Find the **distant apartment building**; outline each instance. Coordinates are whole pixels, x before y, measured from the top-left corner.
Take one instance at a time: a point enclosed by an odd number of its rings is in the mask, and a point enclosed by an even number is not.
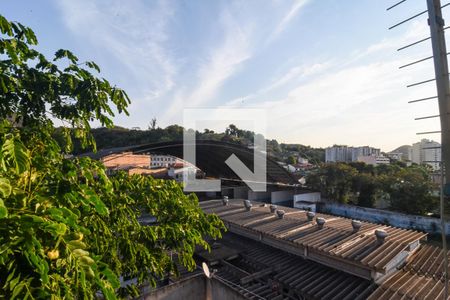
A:
[[[435,170],[440,170],[441,152],[440,143],[430,140],[426,139],[422,139],[421,141],[413,144],[411,148],[411,162],[419,164],[427,164],[431,166]]]
[[[177,157],[170,155],[151,154],[151,159],[151,165],[150,163],[151,168],[159,168],[163,167],[167,168],[173,165],[184,162],[185,161]]]
[[[352,156],[352,161],[358,161],[358,158],[362,156],[364,157],[371,156],[379,157],[381,153],[380,149],[367,146],[363,146],[359,147],[349,147],[351,148]]]
[[[393,160],[398,161],[404,160],[403,159],[403,155],[404,157],[403,153],[399,152],[388,152],[390,153],[386,153],[387,157],[388,157]]]
[[[328,162],[347,162],[351,161],[352,157],[352,147],[350,147],[343,145],[334,145],[334,146],[326,148],[325,151],[325,161]]]
[[[358,157],[363,156],[376,156],[374,157],[380,156],[380,149],[367,146],[355,147],[351,147],[344,145],[335,145],[325,149],[325,158],[326,162],[351,162],[358,161]]]
[[[357,160],[359,162],[363,162],[370,165],[371,165],[390,164],[390,160],[389,158],[384,156],[379,156],[372,155],[368,156],[359,156]]]

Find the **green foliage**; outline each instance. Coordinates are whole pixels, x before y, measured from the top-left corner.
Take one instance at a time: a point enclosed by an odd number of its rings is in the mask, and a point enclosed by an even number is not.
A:
[[[0,39],[0,53],[3,57],[0,63],[0,118],[10,118],[16,123],[28,128],[49,127],[49,114],[75,128],[74,133],[81,141],[84,146],[89,144],[95,146],[90,131],[90,121],[97,120],[104,126],[113,126],[111,118],[114,114],[111,105],[120,113],[127,113],[126,108],[129,103],[129,98],[123,90],[112,86],[106,79],[100,79],[94,76],[91,71],[99,72],[98,66],[92,62],[78,63],[78,58],[68,50],[58,50],[52,60],[48,60],[45,56],[31,47],[37,44],[37,40],[32,30],[18,23],[8,22],[4,17],[0,16],[1,31],[2,35]]]
[[[360,206],[369,207],[373,207],[378,197],[387,197],[390,204],[390,209],[409,214],[424,214],[435,211],[437,207],[437,198],[431,194],[436,188],[430,177],[430,170],[426,167],[414,165],[409,167],[403,166],[401,164],[381,165],[375,167],[361,163],[330,163],[321,165],[319,169],[307,176],[307,183],[310,188],[320,191],[325,199],[344,203],[351,202]]]
[[[178,273],[171,254],[177,255],[182,264],[191,269],[195,266],[192,256],[196,245],[208,248],[203,236],[219,237],[224,224],[215,216],[207,216],[200,210],[195,195],[185,195],[177,183],[135,175],[131,177],[121,173],[109,179],[101,163],[87,158],[66,159],[61,148],[52,136],[54,130],[49,115],[66,122],[72,129],[62,129],[64,144],[70,148],[73,136],[84,145],[96,145],[90,134],[89,121],[96,120],[106,126],[112,126],[113,107],[120,112],[125,111],[129,100],[124,92],[91,74],[88,69],[99,71],[98,66],[91,62],[84,63],[89,69],[81,68],[77,58],[67,50],[58,50],[54,60],[66,59],[69,63],[63,70],[49,61],[41,54],[28,47],[37,43],[33,32],[20,24],[9,22],[0,15],[0,28],[3,35],[0,41],[0,51],[4,58],[0,64],[0,168],[0,299],[93,299],[99,296],[110,300],[127,294],[137,295],[138,289],[133,285],[121,285],[119,278],[137,278],[137,284],[152,284],[169,273]],[[153,220],[151,226],[140,225],[141,217]]]
[[[287,161],[287,163],[292,165],[296,164],[297,160],[295,156],[291,155],[289,156],[288,157],[286,163]]]
[[[321,148],[311,148],[313,147],[297,144],[283,144],[283,142],[280,146],[281,150],[281,152],[289,155],[293,153],[295,153],[304,158],[308,159],[311,162],[309,163],[318,164],[325,161],[325,149]]]
[[[426,169],[420,166],[413,166],[408,168],[404,168],[399,170],[393,174],[383,175],[380,178],[383,190],[389,194],[390,198],[390,209],[411,214],[425,214],[437,208],[437,197],[432,196],[432,192],[435,187],[430,179],[430,175]]]
[[[337,201],[342,203],[346,203],[350,200],[350,196],[352,189],[352,182],[357,173],[356,169],[344,163],[335,163],[331,164],[324,164],[318,171],[313,173],[308,176],[307,183],[311,188],[321,191],[323,197],[333,201]]]

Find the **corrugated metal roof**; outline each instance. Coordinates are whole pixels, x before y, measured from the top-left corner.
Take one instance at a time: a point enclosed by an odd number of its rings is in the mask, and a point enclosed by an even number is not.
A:
[[[219,267],[214,276],[218,277],[249,299],[343,299],[365,299],[377,287],[372,282],[325,266],[256,242],[228,232],[219,242],[227,247],[242,249],[239,257],[225,261]]]
[[[423,245],[415,254],[408,259],[408,263],[403,269],[417,274],[432,277],[438,279],[442,279],[444,276],[443,270],[444,262],[444,252],[441,248],[429,245]],[[450,256],[450,251],[448,251],[447,255]]]
[[[444,276],[443,272],[444,258],[444,253],[442,249],[431,245],[422,245],[419,250],[410,257],[407,264],[400,270],[382,284],[369,298],[370,300],[381,299],[422,299],[427,300],[442,299],[444,291]]]
[[[227,206],[223,205],[221,200],[212,200],[199,203],[206,213],[215,213],[225,222],[230,231],[255,239],[270,245],[341,270],[366,278],[378,279],[388,272],[393,270],[406,259],[419,244],[419,240],[427,237],[425,233],[365,222],[361,222],[361,227],[356,233],[353,229],[350,219],[323,214],[317,214],[315,220],[320,216],[327,221],[322,229],[313,221],[308,220],[306,211],[283,207],[277,207],[285,211],[285,218],[278,218],[276,214],[270,212],[270,208],[261,203],[253,202],[252,209],[248,211],[241,200],[230,200]],[[384,230],[388,235],[384,242],[379,242],[375,235],[375,230]]]
[[[385,300],[402,299],[418,299],[429,300],[442,299],[444,290],[444,285],[442,281],[434,279],[430,277],[422,276],[405,271],[400,271],[386,281],[373,293],[369,296],[368,300],[376,300],[381,299]]]

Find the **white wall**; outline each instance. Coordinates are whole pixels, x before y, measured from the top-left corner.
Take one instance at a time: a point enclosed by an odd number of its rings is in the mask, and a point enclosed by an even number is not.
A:
[[[420,230],[431,233],[440,233],[440,219],[415,215],[411,215],[388,211],[341,204],[335,203],[321,203],[319,211],[323,213],[328,213],[340,216],[373,222],[387,224],[397,227]],[[450,222],[446,222],[446,232],[448,236],[450,233]]]
[[[320,202],[321,200],[321,193],[319,192],[311,192],[313,193],[309,193],[297,194],[293,196],[294,203],[298,201],[303,201],[316,202]]]

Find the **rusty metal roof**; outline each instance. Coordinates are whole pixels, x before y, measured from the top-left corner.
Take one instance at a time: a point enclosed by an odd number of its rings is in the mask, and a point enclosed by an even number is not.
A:
[[[444,253],[442,249],[431,245],[422,245],[419,250],[410,257],[407,264],[399,271],[380,285],[380,287],[368,298],[372,300],[379,299],[419,299],[427,300],[442,299],[444,291],[444,276],[443,272],[444,258]]]
[[[277,207],[285,211],[284,218],[278,218],[276,214],[270,212],[270,207],[262,203],[252,202],[253,206],[250,210],[246,209],[242,200],[230,200],[228,205],[223,205],[221,200],[211,200],[199,203],[206,213],[216,213],[225,223],[230,231],[254,239],[283,250],[343,271],[368,279],[379,280],[391,272],[395,271],[397,266],[404,262],[409,255],[419,246],[419,240],[426,238],[426,234],[417,231],[401,229],[389,226],[365,222],[361,222],[361,227],[358,231],[354,231],[350,219],[317,213],[313,221],[309,221],[305,211],[284,207]],[[384,230],[388,235],[383,242],[378,241],[375,235],[375,230]],[[322,218],[327,221],[321,229],[317,224],[317,218]]]
[[[227,248],[240,249],[239,256],[224,260],[214,266],[218,270],[214,273],[215,277],[236,290],[249,299],[366,299],[377,286],[369,280],[348,274],[279,250],[252,240],[230,233],[226,233],[223,239],[218,242]],[[217,251],[218,247],[212,251]]]
[[[421,275],[432,277],[436,279],[442,279],[444,276],[443,270],[444,262],[444,252],[442,248],[437,247],[429,245],[422,245],[419,250],[410,257],[407,264],[403,269],[407,271]],[[450,256],[450,251],[448,251],[447,255]]]
[[[387,299],[418,299],[429,300],[442,299],[444,291],[444,284],[441,280],[436,280],[430,277],[424,276],[420,276],[416,274],[405,271],[400,271],[383,283],[375,292],[370,295],[369,300]]]

